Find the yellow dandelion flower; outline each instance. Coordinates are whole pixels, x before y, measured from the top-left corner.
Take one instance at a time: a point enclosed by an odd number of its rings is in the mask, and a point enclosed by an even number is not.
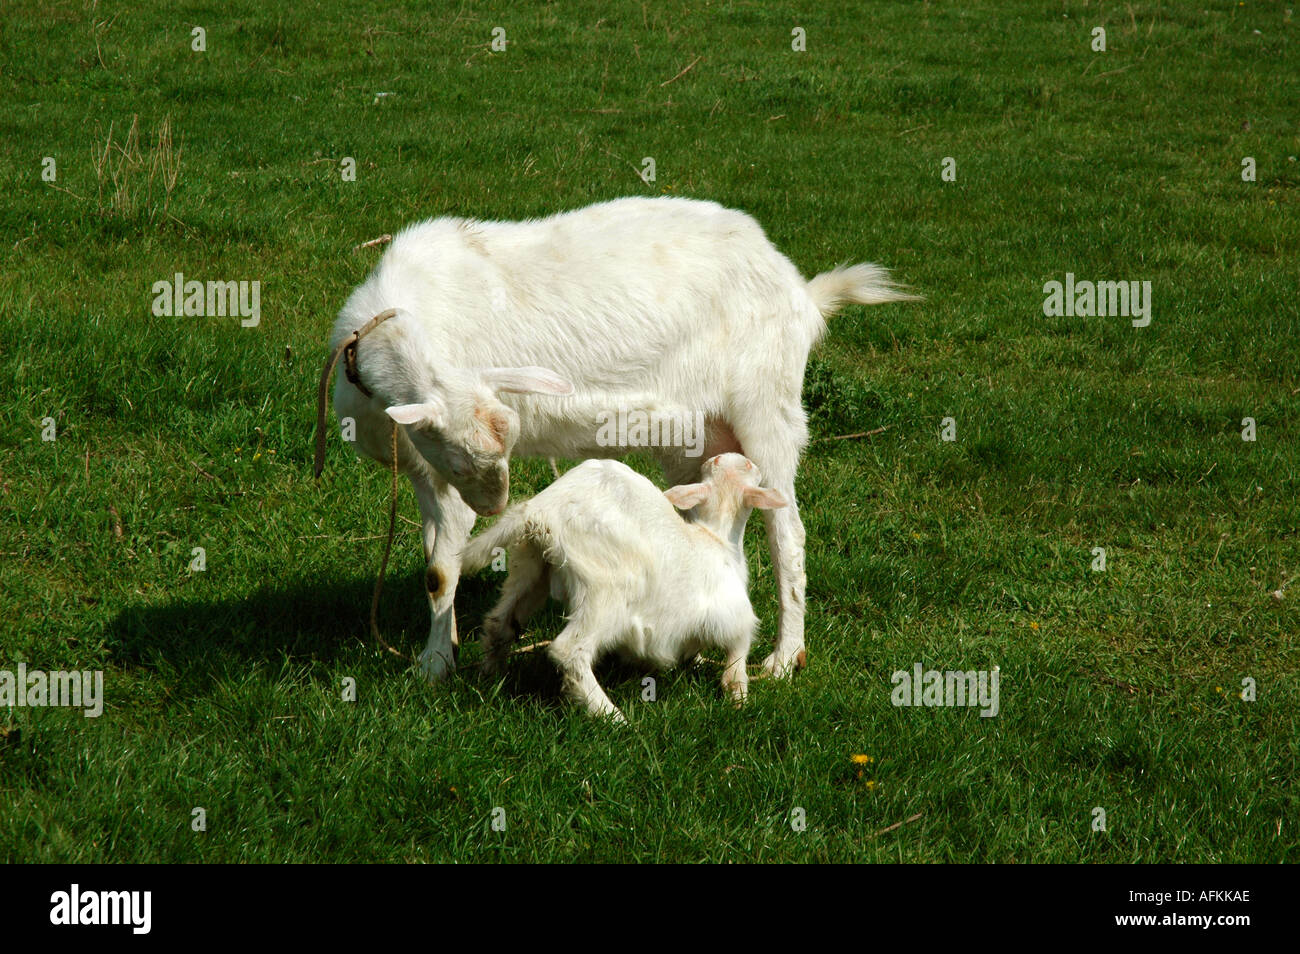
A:
[[[1040,627],[1038,622],[1035,621],[1030,624],[1032,630],[1038,631]]]
[[[851,761],[855,764],[865,764],[873,762],[874,760],[873,756],[862,754],[853,754],[851,757]]]
[[[877,783],[873,780],[869,780],[865,783],[865,787],[869,790],[875,790]]]

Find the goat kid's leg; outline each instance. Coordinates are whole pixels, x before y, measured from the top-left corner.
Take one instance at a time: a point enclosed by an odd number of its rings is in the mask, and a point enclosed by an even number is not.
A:
[[[410,477],[418,499],[423,519],[423,542],[426,561],[426,588],[431,614],[430,636],[418,660],[423,677],[430,683],[439,682],[455,669],[456,651],[459,645],[454,608],[454,599],[459,577],[461,552],[470,535],[476,516],[472,508],[464,503],[455,489],[435,477],[411,473]]]
[[[625,723],[626,719],[621,712],[612,702],[596,680],[592,668],[594,653],[594,640],[571,622],[555,639],[548,649],[548,653],[560,668],[563,676],[565,692],[575,701],[585,706],[590,715],[609,718],[618,723]]]
[[[549,588],[549,569],[535,549],[527,546],[517,546],[509,553],[509,572],[498,603],[485,619],[483,629],[484,671],[490,675],[500,675],[511,646],[521,632],[526,621],[545,603]]]
[[[746,666],[750,642],[746,639],[734,643],[727,647],[721,684],[736,706],[742,705],[747,697],[748,677]]]

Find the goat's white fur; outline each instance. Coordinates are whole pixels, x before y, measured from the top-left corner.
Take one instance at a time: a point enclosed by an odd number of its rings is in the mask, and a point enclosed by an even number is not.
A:
[[[759,470],[740,454],[723,454],[705,461],[701,482],[660,492],[653,483],[617,460],[590,460],[572,469],[530,500],[511,507],[493,527],[470,542],[463,556],[462,570],[469,573],[490,563],[497,548],[506,549],[508,573],[499,602],[483,625],[486,670],[499,673],[512,641],[550,593],[565,604],[567,624],[547,651],[563,672],[566,691],[593,714],[624,718],[593,677],[592,666],[611,650],[662,668],[694,658],[705,646],[724,651],[723,686],[739,704],[747,691],[746,659],[758,623],[748,596],[743,531],[752,507],[775,509],[787,505],[779,493],[759,487]],[[692,510],[693,522],[682,519],[673,507]]]
[[[804,659],[804,533],[793,495],[796,469],[808,436],[800,392],[808,353],[825,331],[825,319],[844,302],[877,303],[911,298],[892,284],[883,268],[867,264],[835,269],[806,282],[749,215],[713,203],[675,198],[626,198],[530,222],[482,222],[445,218],[415,224],[396,236],[370,277],[350,296],[333,327],[332,346],[381,310],[399,312],[368,335],[358,348],[358,370],[374,397],[367,398],[340,374],[334,391],[337,414],[356,420],[356,450],[388,465],[390,422],[399,421],[398,464],[413,483],[421,508],[432,626],[420,663],[427,678],[435,681],[452,668],[456,631],[453,600],[459,575],[458,557],[478,514],[498,513],[507,502],[509,454],[575,458],[620,457],[630,449],[597,444],[598,415],[623,407],[663,413],[704,413],[707,433],[702,455],[689,458],[681,448],[653,448],[671,484],[695,481],[702,460],[724,451],[741,451],[755,461],[791,506],[764,514],[782,612],[776,646],[764,665],[773,675],[785,675]]]

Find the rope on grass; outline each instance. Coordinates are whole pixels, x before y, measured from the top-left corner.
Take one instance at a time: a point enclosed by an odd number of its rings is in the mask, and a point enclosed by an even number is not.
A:
[[[389,309],[376,315],[338,344],[324,365],[318,387],[317,422],[315,441],[314,476],[318,481],[323,471],[327,446],[327,409],[329,384],[340,357],[344,357],[346,374],[350,382],[369,398],[373,394],[362,382],[356,366],[356,352],[359,341],[381,323],[396,315],[396,309]],[[398,471],[396,422],[390,422],[391,470],[392,475],[389,508],[389,527],[381,565],[373,593],[370,615],[370,632],[382,649],[409,662],[410,658],[394,648],[383,638],[378,626],[378,608],[395,533],[398,490]]]
[[[394,539],[397,508],[398,488],[397,429],[396,422],[391,422],[391,483],[389,507],[389,527],[381,564],[373,593],[370,614],[370,622],[371,634],[381,648],[389,653],[410,663],[415,662],[409,656],[391,646],[383,637],[378,625],[378,610],[384,581]]]

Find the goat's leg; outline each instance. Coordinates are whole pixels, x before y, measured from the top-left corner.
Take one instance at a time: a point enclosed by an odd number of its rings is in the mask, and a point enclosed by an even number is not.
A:
[[[779,594],[780,618],[778,637],[773,651],[762,663],[771,676],[785,677],[795,669],[806,666],[806,651],[804,637],[806,580],[805,561],[806,536],[798,511],[793,482],[772,481],[769,485],[781,492],[790,503],[786,508],[762,511]]]
[[[421,671],[428,682],[435,683],[445,678],[455,667],[455,654],[459,644],[454,609],[454,599],[460,573],[460,556],[476,518],[474,511],[462,501],[456,489],[427,473],[408,472],[415,490],[423,519],[422,533],[426,567],[426,588],[431,614],[430,637],[419,657]]]
[[[596,680],[592,668],[594,653],[594,640],[574,623],[570,623],[555,639],[548,649],[548,653],[560,668],[563,676],[565,691],[573,700],[585,706],[588,712],[594,716],[611,718],[615,722],[622,723],[626,721],[622,713],[612,702]]]
[[[806,582],[805,561],[805,532],[799,515],[795,489],[795,478],[800,454],[808,439],[803,408],[797,404],[750,428],[735,427],[744,453],[759,466],[764,484],[782,493],[788,501],[787,507],[762,511],[778,590],[780,612],[779,631],[773,652],[764,660],[763,666],[771,676],[784,677],[806,664],[804,633]]]

